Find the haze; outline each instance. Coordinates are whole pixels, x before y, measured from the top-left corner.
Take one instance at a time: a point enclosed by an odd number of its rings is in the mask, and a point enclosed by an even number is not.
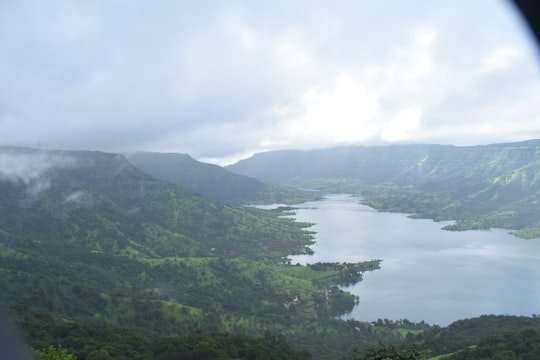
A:
[[[7,1],[0,3],[0,144],[63,149],[93,149],[116,152],[142,150],[188,153],[200,160],[225,164],[261,151],[289,148],[311,149],[338,145],[428,142],[467,145],[540,138],[540,87],[536,48],[512,6],[505,1],[328,1],[201,1],[193,2],[97,1]]]

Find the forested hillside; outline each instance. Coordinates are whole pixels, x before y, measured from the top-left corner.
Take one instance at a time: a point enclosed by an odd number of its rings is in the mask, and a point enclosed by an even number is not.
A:
[[[471,345],[486,353],[508,352],[534,354],[538,347],[524,348],[520,336],[535,345],[540,329],[539,318],[507,317],[485,317],[457,322],[446,328],[401,320],[397,321],[381,320],[371,323],[338,319],[356,305],[358,299],[339,287],[361,281],[363,272],[379,269],[380,260],[343,264],[318,263],[306,266],[288,264],[287,255],[310,252],[313,236],[308,224],[293,221],[291,208],[264,210],[248,207],[233,207],[211,201],[178,185],[157,179],[136,168],[123,155],[86,151],[49,151],[3,147],[0,151],[0,291],[30,347],[48,352],[72,353],[80,359],[266,359],[348,359],[372,353],[404,353],[427,357],[446,354],[468,358],[477,354]],[[364,351],[366,347],[375,348],[384,343],[382,350]]]
[[[132,153],[126,155],[129,161],[143,171],[159,179],[181,185],[194,192],[205,196],[213,200],[229,204],[264,203],[283,203],[294,204],[315,199],[316,195],[311,192],[302,191],[294,188],[271,185],[249,177],[233,173],[219,166],[200,162],[195,160],[186,154],[158,153],[142,152],[144,153]]]
[[[439,220],[456,220],[456,225],[450,227],[451,230],[460,230],[499,227],[517,230],[516,235],[529,238],[540,236],[540,139],[523,142],[465,147],[438,145],[405,145],[362,147],[347,147],[324,150],[302,151],[280,151],[257,154],[226,168],[232,171],[274,183],[286,184],[338,192],[352,192],[362,194],[365,203],[380,210],[413,213],[417,216]]]
[[[361,281],[362,272],[378,269],[378,261],[355,264],[330,264],[311,267],[287,265],[288,254],[309,252],[313,237],[308,224],[295,222],[282,210],[269,211],[248,207],[232,207],[211,201],[180,186],[157,179],[139,170],[120,155],[86,151],[47,151],[19,148],[0,148],[0,291],[8,305],[45,313],[60,321],[77,321],[98,320],[111,325],[129,328],[147,336],[187,335],[195,331],[229,333],[262,337],[267,330],[285,335],[299,348],[312,350],[318,346],[325,347],[327,355],[345,352],[355,343],[376,342],[368,333],[359,341],[344,334],[355,327],[332,319],[352,309],[356,301],[354,296],[335,286]],[[329,344],[329,333],[343,338],[343,343]],[[41,329],[26,334],[31,340],[40,334]]]

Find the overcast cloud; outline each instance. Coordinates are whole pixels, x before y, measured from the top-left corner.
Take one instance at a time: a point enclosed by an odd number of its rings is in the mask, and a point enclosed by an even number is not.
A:
[[[495,0],[378,0],[322,1],[312,0],[236,1],[173,1],[111,0],[94,1],[50,0],[46,1],[6,0],[0,2],[0,144],[62,149],[94,149],[119,152],[140,150],[182,152],[206,161],[227,162],[260,151],[286,148],[313,148],[347,144],[373,144],[422,142],[467,145],[540,138],[540,75],[537,50],[509,3]]]

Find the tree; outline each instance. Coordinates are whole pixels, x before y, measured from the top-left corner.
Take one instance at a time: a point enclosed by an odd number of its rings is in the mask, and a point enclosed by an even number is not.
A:
[[[353,353],[353,360],[416,360],[420,358],[418,351],[405,349],[399,350],[392,345],[386,346],[382,345],[378,348],[355,349]]]
[[[76,360],[76,356],[72,354],[68,354],[67,350],[58,345],[57,347],[51,345],[46,349],[36,351],[36,353],[41,360]]]

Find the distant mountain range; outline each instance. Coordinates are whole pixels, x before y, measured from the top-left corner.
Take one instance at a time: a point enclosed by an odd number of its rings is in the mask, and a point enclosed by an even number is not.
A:
[[[405,185],[418,184],[439,180],[456,180],[460,183],[467,181],[504,176],[520,169],[540,164],[540,140],[532,140],[523,142],[465,147],[459,147],[448,145],[400,145],[378,146],[356,146],[307,151],[295,150],[274,151],[255,154],[250,158],[226,167],[230,171],[252,177],[269,183],[284,183],[293,179],[336,178],[349,178],[371,183],[390,181]]]
[[[222,167],[197,161],[186,154],[141,152],[125,154],[129,161],[143,171],[159,179],[180,185],[192,191],[219,202],[231,204],[261,203],[296,203],[316,198],[314,194],[294,189],[268,184],[250,177],[236,174],[227,170]]]
[[[462,147],[443,145],[401,145],[365,147],[361,146],[308,151],[279,151],[260,153],[226,168],[231,171],[272,183],[310,187],[327,191],[353,191],[362,194],[366,203],[380,210],[414,213],[418,216],[443,220],[457,220],[456,225],[450,228],[456,230],[497,227],[519,230],[516,234],[523,237],[540,237],[540,139],[522,142]]]

